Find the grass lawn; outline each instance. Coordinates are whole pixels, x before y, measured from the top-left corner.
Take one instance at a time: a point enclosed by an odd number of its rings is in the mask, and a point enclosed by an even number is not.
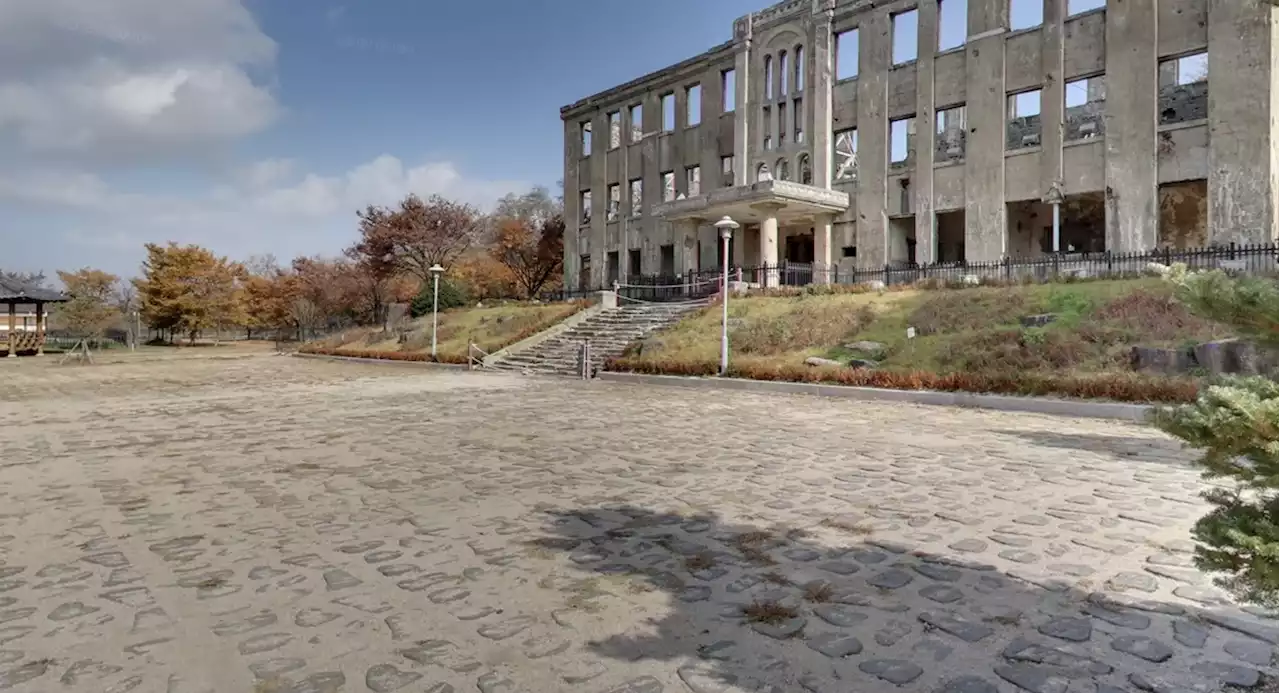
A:
[[[584,302],[539,304],[515,303],[483,308],[460,308],[440,313],[437,337],[439,360],[449,362],[465,362],[468,354],[468,345],[473,342],[484,351],[491,353],[540,332],[569,317],[586,307]],[[355,355],[400,354],[425,354],[429,352],[431,339],[431,319],[430,315],[413,320],[400,328],[383,332],[380,328],[368,327],[356,328],[306,346],[303,350]]]
[[[881,370],[939,373],[1038,373],[1066,376],[1127,372],[1131,346],[1178,347],[1231,336],[1225,328],[1193,316],[1172,299],[1172,287],[1158,278],[1016,286],[875,293],[732,298],[730,302],[730,346],[733,363],[746,369],[800,367],[807,357],[816,356],[847,362],[853,358],[875,360]],[[693,364],[718,362],[721,314],[718,305],[687,318],[679,324],[633,348],[621,362],[648,371],[659,371],[663,363]],[[1023,327],[1020,317],[1052,313],[1056,319],[1041,327]],[[914,327],[918,336],[907,339],[907,327]],[[855,342],[875,342],[884,348],[875,348]]]

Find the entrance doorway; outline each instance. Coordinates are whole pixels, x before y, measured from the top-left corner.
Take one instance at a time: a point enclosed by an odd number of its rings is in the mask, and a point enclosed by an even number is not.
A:
[[[801,235],[792,235],[787,237],[784,257],[786,261],[797,263],[813,263],[815,258],[813,231],[808,233]]]

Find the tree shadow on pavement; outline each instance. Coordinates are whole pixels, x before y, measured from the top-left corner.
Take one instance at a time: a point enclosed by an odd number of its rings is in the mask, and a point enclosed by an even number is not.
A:
[[[1000,430],[995,433],[1016,437],[1034,446],[1102,454],[1120,460],[1157,463],[1189,467],[1194,454],[1187,451],[1179,441],[1169,438],[1126,436],[1115,436],[1074,433],[1068,434],[1036,430]]]
[[[936,555],[880,539],[858,522],[832,517],[808,529],[728,523],[715,514],[685,515],[614,504],[548,513],[544,536],[529,541],[540,551],[560,552],[574,568],[594,577],[565,580],[561,588],[570,597],[555,619],[600,636],[587,646],[599,657],[625,661],[667,661],[685,687],[697,693],[748,691],[866,691],[897,690],[981,693],[1024,690],[1036,693],[1117,693],[1127,691],[1217,690],[1222,682],[1247,687],[1266,684],[1259,671],[1272,656],[1271,646],[1209,623],[1200,611],[1167,601],[1146,600],[1113,591],[1146,586],[1143,574],[1104,575],[1063,555],[1040,572],[1007,570],[954,555]],[[646,675],[608,688],[609,693],[651,693],[664,690],[665,680]],[[1223,648],[1238,640],[1257,664],[1250,664]],[[997,546],[1016,563],[1024,549]],[[959,548],[980,551],[980,539]]]

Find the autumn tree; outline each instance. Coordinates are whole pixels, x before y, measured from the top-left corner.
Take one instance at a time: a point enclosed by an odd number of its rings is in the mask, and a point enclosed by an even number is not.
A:
[[[80,337],[93,338],[101,337],[111,326],[120,320],[120,314],[114,304],[116,290],[119,278],[115,275],[97,269],[83,268],[73,272],[58,271],[58,275],[71,299],[57,308],[57,320],[67,330]]]
[[[425,201],[415,195],[408,195],[397,208],[371,207],[360,213],[361,243],[367,244],[379,251],[387,251],[386,257],[396,272],[408,273],[423,282],[431,281],[430,267],[437,265],[448,268],[476,242],[483,227],[483,218],[475,207],[433,195]]]
[[[497,238],[491,250],[492,257],[508,269],[527,297],[532,299],[546,285],[560,275],[563,265],[563,240],[565,227],[562,216],[557,215],[546,219],[535,227],[532,222],[513,218],[504,219],[499,225]]]
[[[299,278],[293,274],[277,268],[266,274],[251,273],[243,281],[243,304],[245,315],[245,325],[250,339],[254,330],[277,332],[298,327],[293,314],[293,305],[301,296],[301,287]]]
[[[152,327],[186,334],[192,343],[202,331],[238,324],[242,321],[241,282],[245,273],[242,266],[197,245],[180,245],[171,242],[166,246],[146,244],[147,258],[143,264],[143,278],[133,280],[138,293],[142,318]]]
[[[343,252],[350,262],[348,279],[356,288],[365,312],[371,317],[370,322],[385,325],[386,305],[389,301],[389,282],[398,272],[391,226],[394,213],[386,209],[370,206],[365,211],[357,213],[360,219],[360,239]]]

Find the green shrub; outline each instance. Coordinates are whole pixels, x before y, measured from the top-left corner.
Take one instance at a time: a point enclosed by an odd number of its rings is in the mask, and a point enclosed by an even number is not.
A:
[[[469,297],[462,286],[450,280],[440,279],[439,284],[438,311],[442,311],[464,307],[470,303]],[[433,308],[434,288],[431,282],[426,282],[410,304],[410,315],[415,318],[431,315]]]

